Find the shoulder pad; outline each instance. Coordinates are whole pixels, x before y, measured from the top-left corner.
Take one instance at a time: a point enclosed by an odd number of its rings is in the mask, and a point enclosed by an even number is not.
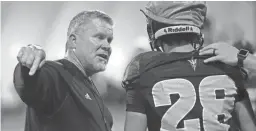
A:
[[[135,82],[135,80],[139,77],[140,73],[140,62],[144,53],[142,53],[134,57],[131,61],[127,66],[123,76],[122,86],[125,88],[127,88],[130,84]]]
[[[152,57],[157,56],[157,55],[162,52],[152,51],[148,51],[150,52],[145,52],[138,55],[133,58],[126,68],[123,78],[122,85],[124,88],[128,88],[130,86],[127,86],[137,82],[138,79],[141,74],[141,71],[142,73],[145,67],[146,69],[146,65],[148,65],[152,59]]]

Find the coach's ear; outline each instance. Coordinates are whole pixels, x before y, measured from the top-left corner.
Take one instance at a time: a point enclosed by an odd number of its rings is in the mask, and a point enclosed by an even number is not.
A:
[[[67,47],[65,48],[75,50],[76,48],[76,39],[77,41],[76,36],[75,34],[71,34],[68,39],[67,43]]]

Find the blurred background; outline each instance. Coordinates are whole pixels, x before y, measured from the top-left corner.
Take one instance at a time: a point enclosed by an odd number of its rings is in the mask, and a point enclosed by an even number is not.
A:
[[[100,10],[110,15],[115,20],[114,35],[114,40],[112,45],[113,51],[106,71],[93,76],[94,81],[104,98],[113,115],[114,121],[113,131],[123,131],[125,108],[125,92],[121,85],[121,81],[125,68],[131,59],[139,53],[150,50],[146,30],[146,21],[144,15],[138,10],[145,7],[147,2],[137,2],[133,1],[127,2],[104,2],[1,2],[1,74],[0,78],[1,88],[1,126],[3,131],[23,131],[25,116],[25,106],[16,93],[13,86],[12,79],[14,68],[17,63],[16,56],[20,48],[28,44],[36,44],[40,45],[46,50],[47,60],[55,60],[63,57],[65,52],[66,34],[70,20],[78,13],[84,10]],[[208,17],[203,31],[205,36],[205,45],[209,44],[213,42],[222,41],[235,41],[236,48],[247,48],[253,53],[255,52],[256,42],[256,2],[208,2]],[[256,113],[256,74],[250,74],[252,81],[247,82],[248,89],[255,113]]]

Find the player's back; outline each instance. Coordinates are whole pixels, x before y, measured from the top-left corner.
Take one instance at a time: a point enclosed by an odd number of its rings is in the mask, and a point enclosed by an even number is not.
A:
[[[198,56],[191,52],[187,53],[170,53],[170,54],[159,52],[149,52],[140,55],[137,62],[139,70],[136,76],[133,80],[138,85],[136,90],[139,92],[145,101],[145,110],[148,121],[148,127],[149,131],[155,131],[159,130],[164,131],[174,131],[178,130],[185,131],[228,131],[233,120],[232,115],[234,107],[234,103],[242,97],[238,95],[244,92],[242,81],[242,76],[240,73],[239,69],[225,65],[221,63],[204,64],[203,61],[205,57]]]

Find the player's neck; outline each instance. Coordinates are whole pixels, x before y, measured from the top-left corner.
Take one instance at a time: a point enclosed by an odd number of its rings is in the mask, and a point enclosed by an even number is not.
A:
[[[165,52],[169,53],[174,52],[190,52],[194,50],[194,49],[191,44],[184,44],[182,45],[170,45],[172,46],[167,45],[164,47],[165,51]]]

